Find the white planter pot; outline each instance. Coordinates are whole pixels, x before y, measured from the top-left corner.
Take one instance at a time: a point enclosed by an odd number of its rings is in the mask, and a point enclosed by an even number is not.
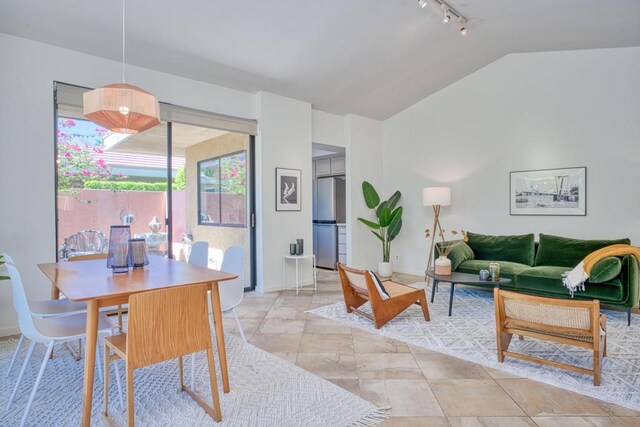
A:
[[[451,260],[444,256],[441,256],[435,260],[435,274],[440,275],[451,275],[452,271],[451,270]]]
[[[379,276],[384,277],[391,277],[393,271],[392,270],[392,264],[389,262],[378,262],[378,272]]]

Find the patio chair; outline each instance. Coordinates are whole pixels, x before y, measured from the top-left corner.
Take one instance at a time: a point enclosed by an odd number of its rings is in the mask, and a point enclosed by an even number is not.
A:
[[[606,355],[606,316],[600,313],[599,300],[583,301],[531,296],[502,290],[494,288],[498,360],[501,364],[507,356],[593,376],[594,386],[599,386],[601,378],[601,361]],[[523,337],[529,337],[588,349],[593,352],[593,368],[589,369],[533,356],[509,351],[509,347],[513,334]]]
[[[383,326],[413,304],[419,305],[422,309],[423,315],[426,321],[430,320],[425,291],[424,289],[417,289],[387,280],[379,284],[375,283],[372,273],[347,267],[338,262],[338,266],[347,313],[354,312],[373,321],[377,330]],[[372,315],[367,314],[358,308],[367,302],[370,302]]]
[[[66,238],[65,241],[67,243],[70,256],[71,258],[74,253],[86,254],[97,253],[107,253],[108,239],[102,232],[95,230],[85,230],[76,233]]]

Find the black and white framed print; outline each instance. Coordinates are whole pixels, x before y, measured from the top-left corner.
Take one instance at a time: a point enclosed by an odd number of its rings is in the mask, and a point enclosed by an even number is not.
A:
[[[586,167],[575,167],[571,168],[518,171],[510,172],[510,215],[545,215],[582,216],[586,215]]]
[[[301,194],[300,190],[301,186],[301,170],[296,169],[276,168],[276,211],[301,211]]]

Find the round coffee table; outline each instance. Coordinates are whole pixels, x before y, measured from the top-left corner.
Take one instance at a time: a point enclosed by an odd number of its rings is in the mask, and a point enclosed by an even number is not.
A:
[[[425,275],[433,279],[432,293],[431,298],[431,303],[434,303],[435,292],[437,289],[439,283],[443,282],[451,284],[449,307],[448,313],[449,317],[452,315],[452,307],[455,288],[456,284],[486,288],[495,288],[505,284],[509,284],[513,281],[508,278],[501,278],[497,281],[487,280],[481,280],[477,274],[471,274],[458,272],[454,272],[450,275],[438,275],[432,270],[426,270]]]

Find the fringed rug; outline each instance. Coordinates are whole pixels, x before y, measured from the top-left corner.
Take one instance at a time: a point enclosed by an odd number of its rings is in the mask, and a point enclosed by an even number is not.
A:
[[[494,303],[492,292],[475,288],[456,288],[453,304],[453,316],[448,318],[449,287],[445,283],[436,294],[434,303],[429,303],[431,322],[425,322],[420,307],[413,306],[377,331],[371,321],[354,313],[347,314],[343,302],[314,309],[308,312],[416,346],[503,371],[596,398],[635,410],[640,410],[640,316],[632,316],[631,326],[627,326],[626,312],[607,311],[607,356],[603,361],[601,386],[595,387],[591,376],[570,372],[564,370],[507,357],[504,363],[497,363]],[[588,368],[592,367],[592,352],[574,347],[528,338],[523,341],[512,340],[510,350]],[[416,283],[410,286],[426,289],[426,283]],[[370,314],[370,307],[368,303],[360,309]]]
[[[249,350],[253,355],[257,371],[252,370],[248,354],[240,339],[228,334],[226,338],[231,392],[223,395],[221,388],[222,382],[218,373],[222,412],[222,423],[216,423],[185,393],[178,391],[178,368],[175,360],[136,370],[134,375],[135,408],[136,424],[146,426],[203,426],[207,425],[226,426],[371,426],[380,423],[385,417],[381,411],[365,400],[276,356],[249,345]],[[54,359],[49,362],[27,422],[31,426],[78,426],[81,419],[83,375],[83,360],[76,362],[62,346],[57,346]],[[44,355],[44,346],[36,347],[15,402],[9,410],[5,409],[26,352],[26,344],[8,378],[4,377],[18,339],[0,340],[0,426],[14,426],[19,424]],[[211,398],[206,353],[197,353],[196,391],[211,405]],[[120,410],[114,373],[112,365],[110,384],[110,415],[117,426],[126,426],[126,413]],[[92,425],[102,425],[103,386],[97,375],[94,390]],[[185,383],[190,384],[190,358],[185,357]],[[126,397],[123,361],[118,361],[122,377],[123,391]],[[217,355],[215,364],[219,372]]]

